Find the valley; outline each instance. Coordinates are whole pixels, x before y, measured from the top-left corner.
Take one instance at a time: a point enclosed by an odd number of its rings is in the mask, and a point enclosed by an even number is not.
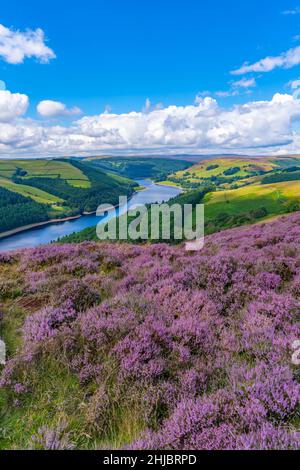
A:
[[[177,196],[169,201],[170,205],[175,203],[182,205],[189,203],[196,204],[203,203],[205,208],[205,233],[209,234],[233,227],[252,224],[282,214],[294,212],[300,210],[300,157],[293,156],[277,158],[271,157],[267,158],[229,157],[204,160],[191,166],[187,169],[169,175],[167,179],[158,182],[158,184],[184,188],[184,194]],[[97,241],[97,235],[94,227],[90,227],[81,232],[72,234],[62,240],[66,242],[79,242],[85,240],[92,240]],[[153,242],[165,241],[161,238]],[[176,242],[171,238],[170,243]]]
[[[103,171],[91,167],[87,164],[72,160],[0,160],[0,233],[8,231],[32,224],[71,217],[96,210],[99,204],[104,203],[117,204],[120,193],[131,197],[136,186],[135,182],[127,178],[112,174],[108,174]]]

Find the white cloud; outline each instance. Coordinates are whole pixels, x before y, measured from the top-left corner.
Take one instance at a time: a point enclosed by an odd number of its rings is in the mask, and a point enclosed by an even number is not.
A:
[[[256,82],[254,78],[250,78],[248,79],[244,77],[240,80],[232,82],[232,86],[240,88],[247,88],[254,87],[256,86]]]
[[[300,14],[300,7],[295,7],[295,8],[283,11],[282,14],[287,15],[295,15]]]
[[[45,36],[43,30],[39,28],[34,31],[29,29],[23,32],[12,30],[0,24],[0,58],[11,64],[18,64],[23,63],[24,59],[33,57],[45,64],[56,57],[54,51],[45,44]]]
[[[249,78],[243,77],[243,78],[237,81],[231,81],[230,84],[230,88],[227,90],[223,90],[217,91],[213,94],[217,97],[224,98],[236,96],[240,95],[242,91],[247,94],[251,93],[250,87],[251,88],[256,86],[256,82],[254,78]]]
[[[0,122],[8,122],[13,120],[18,117],[22,116],[26,111],[28,107],[29,101],[27,96],[23,94],[16,93],[14,94],[7,90],[0,90]]]
[[[212,93],[208,90],[204,90],[199,92],[198,92],[195,98],[195,104],[197,104],[204,98],[202,97],[207,97],[211,95]]]
[[[37,110],[39,114],[43,117],[48,118],[52,118],[66,116],[73,116],[81,113],[81,110],[77,107],[69,108],[68,109],[64,103],[58,101],[48,100],[42,100],[37,106]]]
[[[278,56],[270,56],[260,60],[252,64],[245,63],[243,66],[236,70],[231,71],[231,74],[236,75],[240,75],[245,74],[251,72],[268,72],[273,70],[276,68],[292,68],[300,63],[300,46],[296,47],[288,50],[289,51],[284,52]]]
[[[300,135],[295,132],[294,123],[300,119],[300,100],[288,94],[277,94],[269,101],[253,101],[227,109],[219,106],[216,100],[210,97],[202,98],[198,96],[196,105],[180,106],[169,106],[162,109],[152,109],[148,113],[138,112],[115,114],[108,112],[92,116],[85,116],[67,126],[50,126],[34,120],[18,118],[13,122],[0,125],[0,152],[4,155],[40,155],[94,154],[103,151],[108,151],[140,153],[147,151],[163,153],[186,152],[197,153],[239,151],[250,153],[284,152],[295,147],[300,141]]]
[[[4,81],[2,80],[0,80],[0,91],[2,91],[6,89],[6,85]]]
[[[219,90],[221,91],[216,91],[215,94],[217,97],[226,98],[226,97],[235,96],[239,94],[237,90],[229,89],[231,90],[224,90],[226,91]]]
[[[287,86],[289,87],[293,90],[295,90],[299,88],[300,86],[300,79],[295,79],[297,80],[293,80],[289,82],[288,82]]]

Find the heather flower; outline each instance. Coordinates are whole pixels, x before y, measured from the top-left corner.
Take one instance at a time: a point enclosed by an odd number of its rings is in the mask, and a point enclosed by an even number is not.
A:
[[[300,337],[300,213],[266,223],[225,231],[206,237],[204,250],[187,253],[182,246],[87,243],[75,245],[52,245],[21,251],[13,257],[0,258],[5,274],[1,278],[2,285],[7,286],[11,303],[16,284],[23,297],[17,304],[18,309],[23,308],[24,322],[20,329],[20,347],[1,370],[0,385],[5,388],[13,404],[17,400],[22,409],[21,395],[33,390],[45,363],[54,357],[72,376],[83,395],[80,407],[80,421],[86,423],[88,434],[108,442],[111,435],[117,436],[127,419],[126,412],[131,409],[139,425],[128,438],[127,447],[137,449],[299,449],[299,434],[295,428],[299,415],[300,388],[297,369],[291,362],[292,342]],[[67,430],[46,421],[34,440],[36,448],[70,448],[70,439]],[[1,305],[5,320],[11,312],[4,301]]]
[[[69,434],[65,432],[65,425],[60,425],[55,428],[49,428],[45,426],[41,427],[36,435],[32,436],[32,444],[34,449],[45,450],[73,450],[74,446],[69,439]]]
[[[259,430],[251,433],[242,435],[238,440],[238,447],[244,450],[292,450],[299,449],[300,445],[300,437],[299,433],[294,432],[284,427],[275,428],[271,423],[265,423]]]

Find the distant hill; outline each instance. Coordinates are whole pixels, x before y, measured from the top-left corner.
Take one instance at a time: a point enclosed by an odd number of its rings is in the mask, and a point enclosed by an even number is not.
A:
[[[93,167],[107,171],[113,172],[129,178],[150,178],[156,181],[164,179],[171,173],[187,169],[193,165],[193,162],[189,162],[185,160],[167,158],[131,157],[112,157],[110,158],[104,157],[102,158],[88,158],[87,160]]]

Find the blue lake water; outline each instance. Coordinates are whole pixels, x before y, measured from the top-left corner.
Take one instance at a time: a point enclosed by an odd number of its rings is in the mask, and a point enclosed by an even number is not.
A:
[[[115,215],[114,212],[110,212],[102,218],[94,214],[82,216],[79,218],[63,222],[54,223],[15,234],[0,240],[0,251],[15,250],[13,249],[27,248],[49,243],[62,237],[82,230],[86,228],[96,226],[101,221],[105,222]],[[128,209],[144,204],[157,203],[165,202],[181,193],[181,189],[175,187],[160,185],[156,184],[149,180],[136,180],[140,185],[145,187],[145,189],[134,194],[128,204]],[[121,215],[126,210],[123,206],[116,210],[116,215]]]

